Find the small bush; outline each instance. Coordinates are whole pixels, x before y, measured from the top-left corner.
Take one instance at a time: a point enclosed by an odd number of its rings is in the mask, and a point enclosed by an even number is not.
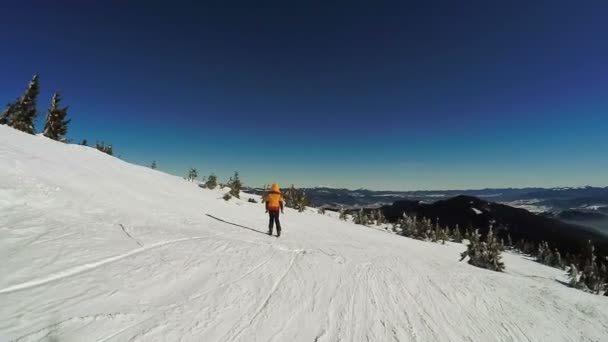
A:
[[[230,193],[233,197],[240,198],[240,192],[243,185],[239,177],[239,173],[235,171],[234,175],[231,177],[227,185],[230,189]]]
[[[223,198],[225,201],[229,201],[232,197],[229,193],[226,193],[223,197]]]
[[[210,174],[205,183],[206,188],[210,189],[212,190],[216,188],[218,184],[217,183],[217,176],[214,174]]]
[[[257,201],[253,198],[249,198],[248,201],[250,203],[257,203]]]

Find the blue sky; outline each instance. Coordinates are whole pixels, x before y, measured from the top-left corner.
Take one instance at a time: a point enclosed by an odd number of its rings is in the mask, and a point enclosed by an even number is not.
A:
[[[37,2],[0,3],[0,28],[1,64],[0,101],[9,102],[21,94],[32,74],[40,73],[42,91],[38,108],[44,113],[54,90],[60,90],[72,117],[69,138],[111,142],[122,159],[146,165],[156,160],[161,170],[184,176],[189,167],[196,167],[201,175],[214,172],[223,179],[238,169],[247,185],[272,183],[399,190],[498,187],[608,185],[608,39],[608,4],[604,1],[516,1],[499,3],[486,1],[409,3],[403,1],[349,2],[162,2],[110,1],[92,5],[81,1]]]

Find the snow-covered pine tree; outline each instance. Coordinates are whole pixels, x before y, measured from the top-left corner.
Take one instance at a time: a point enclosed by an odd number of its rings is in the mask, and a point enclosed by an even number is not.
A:
[[[342,207],[341,206],[339,213],[339,219],[345,221],[347,220],[347,215],[346,210]]]
[[[573,264],[571,264],[569,269],[568,272],[569,283],[571,287],[577,287],[577,286],[579,282],[579,274],[577,269],[575,265]]]
[[[553,267],[562,268],[563,268],[563,264],[562,260],[561,255],[557,248],[555,248],[552,257],[553,257],[552,264]]]
[[[458,243],[462,243],[463,240],[462,237],[459,226],[460,225],[456,224],[453,235],[453,241]]]
[[[480,235],[476,229],[469,240],[469,244],[466,251],[461,254],[461,261],[468,257],[469,257],[468,263],[478,267],[485,268],[500,272],[504,270],[504,264],[501,260],[501,252],[492,230],[492,226],[491,225],[486,237],[486,241],[482,242],[480,240]]]
[[[441,229],[439,225],[439,218],[436,218],[436,222],[433,229],[432,228],[431,237],[431,241],[434,242],[438,242],[441,236]]]
[[[36,118],[38,114],[36,106],[37,97],[39,93],[39,82],[38,75],[34,75],[28,86],[24,94],[13,107],[14,111],[12,114],[9,114],[8,125],[27,133],[34,134],[36,133],[34,125]]]
[[[385,223],[385,218],[383,214],[382,210],[381,208],[377,210],[376,219],[377,225],[381,225]]]
[[[412,226],[412,222],[410,218],[406,215],[404,214],[402,218],[398,220],[398,225],[400,229],[400,234],[403,236],[408,237],[412,237],[413,233]]]
[[[46,123],[43,131],[43,135],[51,139],[59,141],[65,141],[65,137],[68,129],[68,125],[71,120],[66,118],[68,110],[68,107],[59,108],[59,103],[61,100],[60,94],[57,91],[52,98],[51,105],[47,112]]]
[[[17,98],[14,103],[8,103],[5,109],[0,116],[0,124],[5,125],[12,121],[11,120],[12,116],[14,115],[17,109],[20,100],[21,99]]]

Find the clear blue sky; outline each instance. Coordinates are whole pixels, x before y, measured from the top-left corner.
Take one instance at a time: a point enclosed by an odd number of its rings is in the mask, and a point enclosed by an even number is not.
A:
[[[381,189],[451,189],[494,187],[608,185],[608,1],[433,1],[429,2],[383,1],[277,1],[161,1],[99,1],[91,5],[89,1],[13,1],[0,3],[0,101],[9,102],[21,94],[32,74],[40,73],[42,91],[38,107],[44,115],[54,89],[60,89],[72,119],[70,139],[112,142],[118,155],[128,161],[143,164],[156,160],[161,170],[184,176],[190,166],[198,168],[200,176],[212,172],[224,179],[238,169],[247,185],[271,183]]]

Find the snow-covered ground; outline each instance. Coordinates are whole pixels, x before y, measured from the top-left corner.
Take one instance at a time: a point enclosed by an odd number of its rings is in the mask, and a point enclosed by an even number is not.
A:
[[[539,204],[541,201],[537,199],[527,199],[525,200],[519,200],[508,202],[504,202],[504,204],[517,208],[524,209],[530,212],[535,213],[541,213],[550,211],[553,208]]]
[[[516,255],[504,255],[507,271],[500,273],[479,269],[458,260],[464,245],[420,242],[338,220],[334,214],[321,215],[312,210],[302,213],[287,209],[282,218],[284,227],[281,239],[265,235],[266,219],[262,205],[239,200],[222,201],[222,190],[204,190],[182,179],[113,158],[91,148],[54,142],[42,137],[30,136],[0,125],[0,333],[0,341],[324,341],[608,341],[608,298],[592,295],[563,286],[563,273]]]

